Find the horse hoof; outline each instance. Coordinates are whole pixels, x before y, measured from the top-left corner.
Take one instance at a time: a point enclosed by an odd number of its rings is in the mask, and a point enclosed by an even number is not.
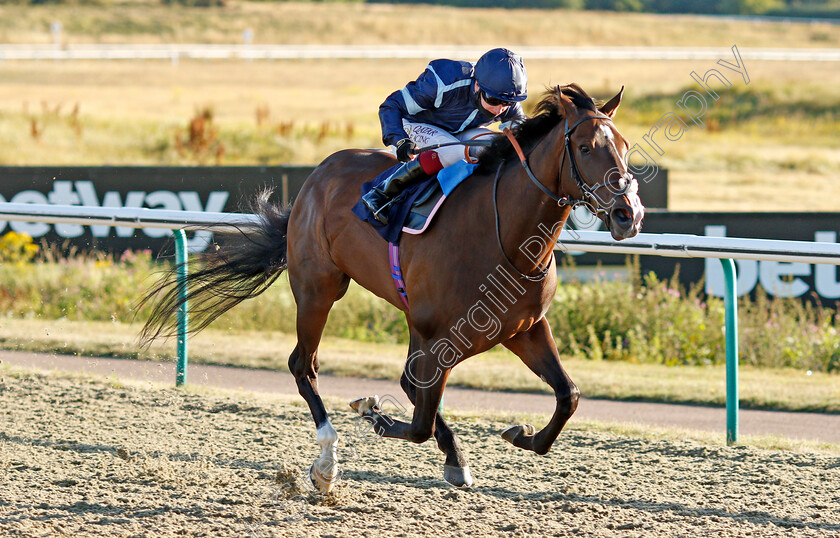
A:
[[[352,409],[358,413],[363,416],[368,413],[379,405],[379,397],[376,395],[364,398],[361,398],[354,400],[349,404]]]
[[[444,465],[444,478],[446,482],[455,487],[462,488],[468,488],[472,487],[474,482],[468,466],[460,467]]]
[[[326,476],[324,475],[315,468],[315,463],[310,467],[309,474],[310,480],[312,484],[320,494],[326,494],[330,492],[336,481],[338,475]]]
[[[515,445],[514,440],[521,436],[533,436],[536,432],[535,428],[529,424],[520,425],[512,426],[503,431],[501,435],[503,439]]]

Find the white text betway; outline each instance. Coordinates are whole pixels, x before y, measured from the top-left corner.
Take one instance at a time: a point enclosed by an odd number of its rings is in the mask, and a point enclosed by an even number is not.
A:
[[[81,205],[95,207],[119,207],[138,208],[143,207],[176,211],[195,211],[222,212],[229,197],[229,191],[214,191],[209,194],[206,204],[203,206],[198,193],[194,191],[177,191],[159,190],[150,192],[140,191],[128,191],[123,201],[121,193],[114,191],[106,192],[100,199],[92,181],[60,181],[54,181],[52,191],[46,194],[36,190],[27,190],[18,192],[8,201],[12,203],[67,205]],[[15,232],[28,234],[35,239],[48,233],[53,225],[45,223],[7,222],[0,221],[0,233],[4,232],[8,226]],[[54,225],[56,234],[64,238],[74,238],[85,235],[85,225],[63,223]],[[212,236],[211,232],[201,231],[195,233],[193,238],[188,240],[188,247],[191,252],[199,252],[204,250]],[[92,237],[103,238],[110,235],[113,226],[103,225],[91,225]],[[171,230],[154,228],[143,228],[142,233],[151,238],[165,237],[171,234]],[[124,227],[115,227],[116,237],[131,237],[135,234],[135,229]],[[0,195],[0,202],[6,202]]]

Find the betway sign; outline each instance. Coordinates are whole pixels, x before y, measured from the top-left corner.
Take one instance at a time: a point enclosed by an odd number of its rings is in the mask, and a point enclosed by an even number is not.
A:
[[[19,203],[66,205],[81,205],[97,207],[127,207],[136,208],[145,207],[169,210],[202,211],[222,212],[229,197],[229,191],[211,191],[203,205],[197,191],[182,191],[176,192],[161,190],[151,192],[139,191],[129,191],[124,198],[120,192],[112,191],[105,192],[100,200],[92,181],[64,181],[58,180],[53,183],[53,190],[46,194],[36,190],[24,190],[11,197],[10,202]],[[8,224],[13,231],[27,234],[34,238],[39,238],[50,232],[52,225],[44,223],[30,223],[13,221]],[[113,231],[117,237],[132,237],[136,233],[134,229],[122,227],[113,227],[105,225],[92,225],[89,230],[93,238],[108,238]],[[59,223],[54,225],[55,234],[63,239],[77,238],[85,235],[85,225]],[[191,252],[199,252],[205,250],[212,236],[211,232],[197,231],[188,241],[188,247]],[[170,230],[155,228],[142,228],[141,233],[150,238],[166,237],[172,235]]]
[[[840,284],[837,277],[837,266],[832,265],[750,260],[736,260],[737,290],[738,295],[744,295],[753,291],[758,283],[766,291],[775,297],[800,297],[813,291],[823,299],[840,299]],[[707,259],[705,263],[705,292],[718,296],[723,296],[725,288],[723,270],[719,261]],[[816,242],[837,243],[837,233],[833,231],[815,231],[812,240]],[[705,227],[707,236],[722,237],[727,235],[727,227],[722,225],[709,225]]]
[[[236,212],[240,201],[265,187],[274,187],[279,199],[290,200],[311,171],[311,167],[102,167],[91,168],[75,167],[65,168],[15,167],[0,169],[0,202],[108,207],[149,208],[180,211]],[[120,252],[127,249],[150,249],[158,253],[172,237],[170,230],[151,228],[137,229],[101,225],[55,224],[0,221],[0,234],[10,230],[55,242],[67,241],[80,248]],[[188,244],[190,252],[202,252],[209,244],[212,234],[206,231],[189,233]]]
[[[713,237],[732,237],[826,242],[837,243],[837,230],[840,226],[840,214],[834,213],[684,213],[652,210],[646,213],[642,232],[650,233],[690,234]],[[840,284],[837,267],[832,265],[746,260],[736,260],[737,290],[739,295],[751,294],[759,286],[769,294],[778,297],[802,297],[814,292],[826,303],[840,298]],[[657,256],[642,256],[640,261],[643,274],[652,271],[661,279],[670,278],[678,267],[681,282],[687,286],[703,281],[706,293],[723,297],[725,283],[722,265],[718,259],[669,258]],[[572,230],[602,231],[603,223],[581,208],[576,208],[567,224]],[[577,265],[602,264],[615,265],[624,263],[624,256],[572,252],[568,253]]]
[[[840,213],[756,213],[710,212],[688,213],[651,210],[646,213],[642,231],[648,233],[690,234],[715,237],[733,237],[826,242],[836,243],[840,227]],[[739,295],[750,294],[760,287],[771,296],[818,299],[824,304],[833,306],[840,297],[840,280],[837,266],[829,265],[768,261],[736,260],[737,290]],[[687,286],[703,283],[705,292],[722,297],[724,289],[723,269],[718,259],[669,258],[657,256],[640,256],[642,274],[652,271],[661,279],[671,278],[678,268],[680,282]],[[624,256],[573,253],[577,265],[600,263],[607,265],[624,264]],[[573,228],[595,230],[603,229],[600,222],[580,218],[572,223]]]

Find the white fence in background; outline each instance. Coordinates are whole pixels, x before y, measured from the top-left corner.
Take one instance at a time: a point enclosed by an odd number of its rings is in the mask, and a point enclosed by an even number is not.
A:
[[[840,243],[830,243],[727,237],[700,236],[688,234],[662,234],[642,233],[632,238],[617,242],[606,232],[571,230],[565,229],[561,234],[558,248],[591,252],[650,255],[670,257],[762,260],[840,265]],[[13,221],[115,226],[141,228],[189,229],[210,227],[218,231],[227,231],[254,226],[259,220],[254,214],[234,213],[174,211],[143,208],[105,207],[12,203],[0,203],[0,221]]]
[[[0,60],[169,60],[175,62],[181,59],[216,60],[289,60],[312,59],[431,59],[445,57],[478,58],[486,51],[486,47],[464,46],[388,45],[281,45],[239,44],[69,44],[60,46],[47,44],[0,45]],[[713,60],[731,56],[731,49],[724,47],[517,47],[515,51],[528,60],[653,60],[664,61]],[[746,48],[738,50],[744,61],[829,62],[840,62],[840,49],[816,48]]]

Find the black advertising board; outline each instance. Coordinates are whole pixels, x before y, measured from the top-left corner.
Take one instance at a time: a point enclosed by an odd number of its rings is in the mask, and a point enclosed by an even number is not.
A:
[[[281,201],[292,201],[314,168],[310,166],[242,167],[0,167],[0,202],[67,205],[81,205],[99,207],[140,207],[171,210],[225,212],[240,212],[243,208],[243,203],[263,188],[272,187]],[[131,250],[149,249],[158,254],[167,244],[172,233],[163,229],[140,229],[41,223],[0,222],[0,234],[13,230],[50,243],[65,243],[86,250],[93,249],[115,253]],[[658,174],[642,184],[640,190],[648,203],[665,207],[667,202],[667,171],[658,169]],[[189,252],[203,252],[212,237],[209,232],[188,233]]]
[[[280,200],[292,201],[314,167],[309,166],[245,167],[0,167],[0,202],[148,208],[191,211],[240,212],[244,201],[263,188],[272,187]],[[684,213],[654,208],[667,206],[667,170],[658,170],[658,174],[640,183],[640,194],[648,209],[643,226],[643,233],[677,233],[788,240],[836,242],[840,219],[839,213]],[[158,252],[171,242],[169,230],[124,228],[0,221],[0,235],[12,229],[49,242],[67,243],[82,249],[95,249],[116,253],[129,249],[147,249]],[[810,296],[816,292],[826,304],[840,299],[836,266],[746,261],[738,261],[739,294],[751,293],[759,283],[772,296]],[[640,256],[643,272],[653,271],[661,278],[670,278],[679,264],[681,281],[687,285],[705,280],[705,290],[718,296],[723,284],[719,261]],[[574,253],[576,265],[623,265],[626,256],[583,253]],[[602,223],[589,217],[585,210],[578,209],[567,224],[574,229],[603,230]],[[196,232],[188,239],[190,252],[202,252],[209,245],[210,233]]]
[[[242,202],[266,187],[274,188],[279,198],[285,201],[292,200],[313,167],[249,167],[0,167],[0,202],[90,206],[101,207],[142,207],[171,210],[226,212],[239,212],[242,207]],[[169,243],[171,231],[162,229],[143,229],[17,222],[0,222],[0,234],[10,230],[26,233],[38,240],[42,238],[50,243],[64,242],[85,250],[94,249],[118,253],[128,249],[135,250],[149,249],[157,253]],[[190,252],[204,251],[212,235],[207,232],[189,233],[188,245]]]

